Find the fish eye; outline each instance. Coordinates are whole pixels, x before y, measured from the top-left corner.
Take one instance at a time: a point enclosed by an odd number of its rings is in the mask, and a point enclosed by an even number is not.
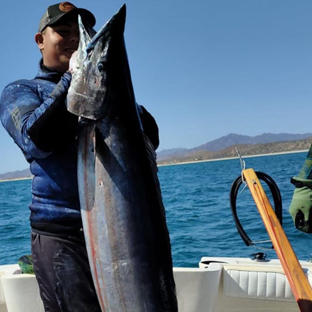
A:
[[[105,71],[106,69],[106,60],[105,58],[101,58],[99,61],[98,65],[97,66],[98,70],[101,72]]]
[[[99,63],[98,66],[97,65],[99,71],[102,72],[103,72],[105,67],[103,63]]]

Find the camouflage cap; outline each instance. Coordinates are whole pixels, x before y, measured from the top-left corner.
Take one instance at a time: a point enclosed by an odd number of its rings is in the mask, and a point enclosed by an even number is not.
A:
[[[91,27],[94,27],[96,20],[94,16],[91,12],[87,10],[82,8],[78,8],[70,2],[63,2],[52,5],[48,7],[45,13],[42,17],[39,24],[38,32],[42,32],[46,27],[56,24],[62,21],[62,19],[68,18],[73,14],[81,16],[83,23],[87,24]]]

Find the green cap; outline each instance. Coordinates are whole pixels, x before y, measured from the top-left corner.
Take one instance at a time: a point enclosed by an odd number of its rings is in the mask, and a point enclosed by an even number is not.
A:
[[[42,32],[47,26],[56,25],[54,24],[60,23],[63,18],[68,18],[72,15],[80,15],[84,24],[86,24],[91,27],[94,27],[96,20],[94,16],[91,12],[87,10],[82,8],[78,8],[70,2],[63,2],[52,5],[48,7],[45,13],[42,17],[39,24],[38,32]]]

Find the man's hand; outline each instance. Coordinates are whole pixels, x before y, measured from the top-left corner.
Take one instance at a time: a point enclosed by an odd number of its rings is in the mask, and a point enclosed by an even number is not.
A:
[[[292,179],[292,182],[296,187],[294,191],[291,203],[289,208],[289,212],[291,215],[295,224],[296,228],[301,231],[308,233],[312,233],[312,188],[311,190],[312,184],[312,180],[306,179],[302,179],[296,177]]]

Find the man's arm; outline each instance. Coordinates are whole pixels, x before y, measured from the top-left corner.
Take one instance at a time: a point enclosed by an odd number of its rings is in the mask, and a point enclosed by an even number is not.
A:
[[[290,206],[289,211],[293,219],[296,228],[304,232],[312,233],[312,145],[311,145],[303,166],[297,177],[291,177],[291,183],[294,184],[295,188]]]
[[[3,125],[15,142],[23,151],[28,157],[43,158],[49,155],[53,149],[57,148],[58,144],[64,143],[68,136],[74,135],[75,121],[77,124],[77,118],[66,111],[65,102],[66,93],[70,83],[70,75],[65,74],[50,96],[44,102],[40,99],[37,88],[33,81],[21,80],[8,85],[3,91],[0,102],[0,117]]]

